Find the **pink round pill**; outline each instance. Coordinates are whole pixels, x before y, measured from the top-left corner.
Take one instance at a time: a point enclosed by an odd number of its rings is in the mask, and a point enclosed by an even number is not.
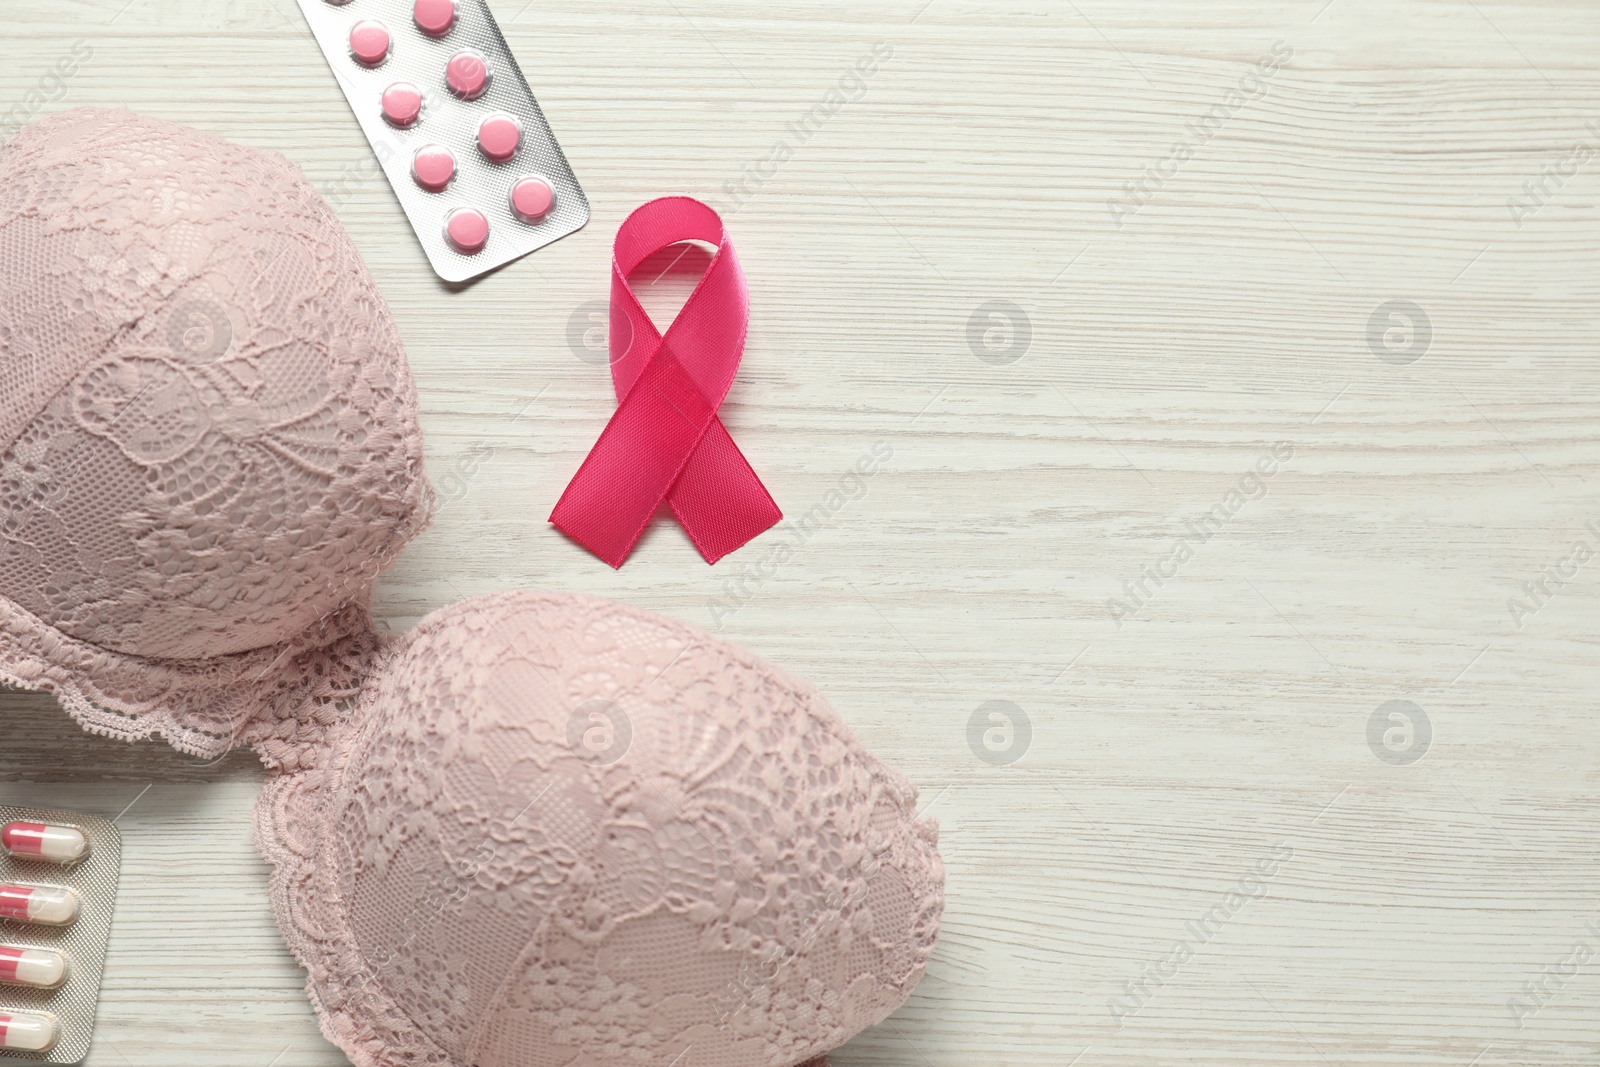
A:
[[[453,155],[447,148],[439,145],[426,145],[419,148],[414,155],[412,168],[413,176],[418,185],[432,192],[438,192],[447,187],[454,176],[456,167]]]
[[[382,23],[371,20],[363,20],[353,25],[349,38],[350,51],[357,61],[370,66],[378,65],[386,59],[389,53],[391,42],[389,31]]]
[[[482,95],[489,83],[491,76],[487,61],[479,54],[470,50],[462,50],[450,58],[446,70],[446,79],[451,91],[462,98],[470,100]]]
[[[446,35],[454,25],[457,14],[455,0],[415,0],[413,12],[416,25],[425,33],[436,37]]]
[[[480,125],[477,137],[480,149],[489,160],[498,163],[503,163],[513,158],[520,147],[521,128],[517,119],[510,114],[500,113],[488,117]]]
[[[450,244],[459,252],[470,255],[480,252],[486,244],[489,231],[489,221],[483,213],[473,208],[458,208],[449,215],[446,224],[446,236]]]
[[[510,198],[513,214],[524,223],[535,223],[541,220],[551,209],[554,203],[555,195],[553,189],[545,179],[537,176],[528,176],[520,179],[513,185]]]
[[[414,85],[407,82],[398,82],[389,86],[382,95],[382,111],[386,120],[397,127],[406,128],[414,124],[419,118],[422,107],[422,92]]]

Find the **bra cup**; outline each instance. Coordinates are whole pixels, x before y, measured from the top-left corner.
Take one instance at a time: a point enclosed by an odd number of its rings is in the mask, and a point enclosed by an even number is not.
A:
[[[321,198],[283,157],[237,146],[185,128],[120,112],[81,110],[33,124],[0,150],[0,595],[62,633],[97,648],[152,659],[201,660],[280,644],[347,603],[364,602],[378,571],[426,519],[415,395],[398,334],[355,249]]]
[[[384,1049],[360,1064],[434,1063],[476,1067],[607,1067],[671,1061],[687,1047],[707,1067],[791,1066],[811,1061],[897,1009],[919,980],[935,941],[943,891],[934,824],[915,818],[915,788],[862,749],[817,693],[694,628],[606,602],[571,595],[512,593],[464,602],[427,618],[397,647],[315,769],[270,783],[258,819],[263,852],[277,865],[273,890],[289,942],[310,970],[329,1034],[345,1048]],[[293,849],[276,829],[286,812],[314,813],[314,844]]]

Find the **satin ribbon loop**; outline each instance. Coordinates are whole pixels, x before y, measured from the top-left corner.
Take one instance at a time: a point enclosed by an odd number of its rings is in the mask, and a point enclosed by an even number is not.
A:
[[[618,408],[551,513],[550,521],[615,569],[626,559],[664,500],[708,563],[713,563],[774,525],[783,515],[717,416],[742,360],[749,315],[748,288],[724,223],[712,208],[689,197],[668,197],[642,205],[620,226],[614,246],[611,306],[611,367]],[[715,245],[717,252],[690,297],[663,337],[629,286],[626,277],[652,254],[688,240]]]

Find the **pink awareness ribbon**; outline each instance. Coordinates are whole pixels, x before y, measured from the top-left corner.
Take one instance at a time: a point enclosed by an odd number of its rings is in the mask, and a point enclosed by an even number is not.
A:
[[[641,205],[619,228],[614,247],[610,308],[611,369],[619,406],[553,510],[549,521],[615,569],[623,564],[664,499],[706,561],[712,564],[780,521],[782,513],[721,422],[717,414],[741,363],[749,319],[748,288],[724,223],[715,210],[689,197],[666,197]],[[649,255],[684,241],[702,241],[718,248],[701,280],[664,336],[660,334],[629,286],[627,278]]]

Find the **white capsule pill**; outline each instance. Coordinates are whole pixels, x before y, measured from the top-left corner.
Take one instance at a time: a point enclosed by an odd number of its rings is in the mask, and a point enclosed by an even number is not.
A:
[[[74,827],[15,821],[0,828],[0,844],[13,855],[24,858],[37,858],[59,863],[71,863],[83,859],[90,847],[83,833]]]
[[[67,963],[64,956],[52,950],[8,945],[0,945],[0,983],[4,983],[46,989],[51,989],[61,984],[67,974]]]
[[[54,1020],[46,1016],[30,1014],[0,1012],[0,1049],[35,1052],[47,1051],[56,1043],[57,1027]]]
[[[26,923],[52,925],[68,925],[77,918],[79,911],[79,900],[76,893],[69,888],[0,884],[0,917]]]

